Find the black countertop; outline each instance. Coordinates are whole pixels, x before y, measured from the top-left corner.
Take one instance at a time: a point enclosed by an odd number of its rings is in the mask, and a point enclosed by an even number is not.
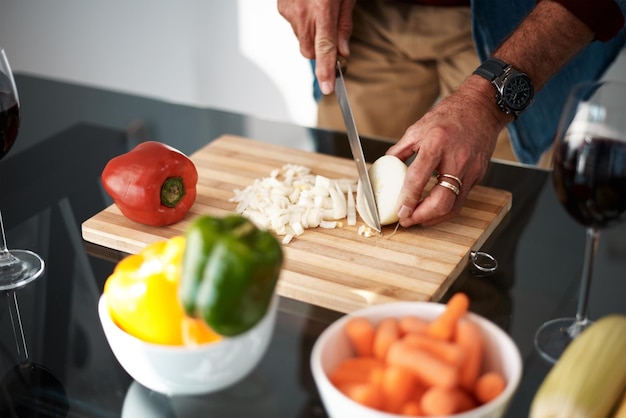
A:
[[[162,140],[190,154],[221,134],[235,134],[259,140],[350,158],[345,134],[262,120],[230,112],[187,106],[20,74],[16,78],[22,104],[22,129],[14,149],[0,163],[0,183],[3,192],[0,202],[10,248],[29,248],[44,257],[48,267],[43,277],[17,292],[30,359],[47,367],[63,388],[41,396],[51,404],[67,405],[57,416],[84,417],[176,417],[199,416],[232,417],[325,417],[308,368],[309,353],[317,335],[341,314],[283,298],[272,345],[259,366],[247,379],[226,390],[205,396],[171,398],[149,391],[131,379],[114,358],[103,335],[97,315],[97,301],[115,262],[87,253],[80,232],[81,223],[111,203],[98,178],[108,159],[125,151],[140,139]],[[529,167],[492,162],[483,184],[513,192],[513,208],[482,248],[499,260],[498,272],[482,278],[466,270],[443,299],[459,289],[471,295],[471,309],[495,322],[513,336],[524,358],[524,379],[509,409],[508,417],[526,417],[533,394],[550,367],[533,349],[533,335],[542,322],[560,316],[573,316],[576,308],[584,247],[585,230],[568,217],[555,198],[549,172]],[[626,313],[626,224],[602,232],[588,310],[592,319],[614,312]],[[8,306],[10,300],[0,299],[0,373],[4,373],[19,362]],[[390,144],[365,138],[364,149],[369,162],[383,154]],[[0,384],[0,416],[13,416],[7,406],[6,385]],[[56,416],[39,403],[44,412],[14,416]],[[28,398],[23,402],[34,409],[36,400]]]

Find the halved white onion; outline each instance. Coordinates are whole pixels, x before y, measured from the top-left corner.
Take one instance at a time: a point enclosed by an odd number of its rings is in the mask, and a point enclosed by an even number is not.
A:
[[[381,226],[382,225],[388,225],[398,221],[397,210],[398,201],[408,167],[397,157],[389,155],[384,155],[376,160],[370,167],[368,171],[373,190]],[[368,209],[360,181],[359,183],[357,193],[356,205],[358,213],[368,226],[375,228],[372,215]]]

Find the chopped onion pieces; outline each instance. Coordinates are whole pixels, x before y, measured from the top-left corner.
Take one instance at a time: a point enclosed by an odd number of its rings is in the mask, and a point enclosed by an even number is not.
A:
[[[341,220],[347,217],[347,225],[356,225],[356,204],[353,190],[356,190],[356,181],[348,178],[334,179],[312,173],[310,168],[295,164],[288,164],[279,169],[272,170],[269,177],[258,179],[243,190],[238,189],[234,190],[234,196],[229,201],[237,203],[235,211],[247,217],[260,228],[272,230],[278,235],[283,236],[282,243],[287,244],[294,238],[304,233],[305,229],[318,227],[325,228],[335,228],[343,226]],[[372,231],[362,226],[359,230],[359,235],[372,236]]]
[[[351,226],[355,226],[357,221],[356,216],[356,210],[355,201],[351,186],[348,184],[347,191],[347,224]]]

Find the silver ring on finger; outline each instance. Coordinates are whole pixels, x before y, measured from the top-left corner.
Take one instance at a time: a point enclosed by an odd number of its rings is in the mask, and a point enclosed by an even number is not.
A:
[[[455,185],[451,183],[444,180],[440,180],[435,184],[446,188],[451,191],[457,196],[460,194],[460,189]]]

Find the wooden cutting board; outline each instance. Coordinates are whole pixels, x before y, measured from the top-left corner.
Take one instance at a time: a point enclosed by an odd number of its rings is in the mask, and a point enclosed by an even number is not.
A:
[[[400,228],[393,236],[394,226],[383,227],[383,235],[368,238],[359,235],[356,230],[363,222],[359,219],[356,226],[346,226],[335,229],[309,229],[284,247],[285,261],[277,289],[279,295],[346,313],[365,306],[399,300],[439,300],[468,263],[470,252],[480,248],[511,207],[511,193],[478,185],[471,191],[464,207],[458,217],[433,227]],[[142,225],[126,219],[114,204],[82,223],[82,233],[85,241],[126,253],[136,253],[150,243],[182,234],[192,220],[202,214],[220,216],[235,210],[236,204],[229,201],[235,189],[244,189],[256,179],[269,176],[271,171],[289,163],[299,164],[312,168],[314,173],[331,178],[358,178],[356,167],[352,160],[289,148],[225,134],[190,156],[199,171],[198,193],[197,200],[186,218],[177,224],[159,228]]]

